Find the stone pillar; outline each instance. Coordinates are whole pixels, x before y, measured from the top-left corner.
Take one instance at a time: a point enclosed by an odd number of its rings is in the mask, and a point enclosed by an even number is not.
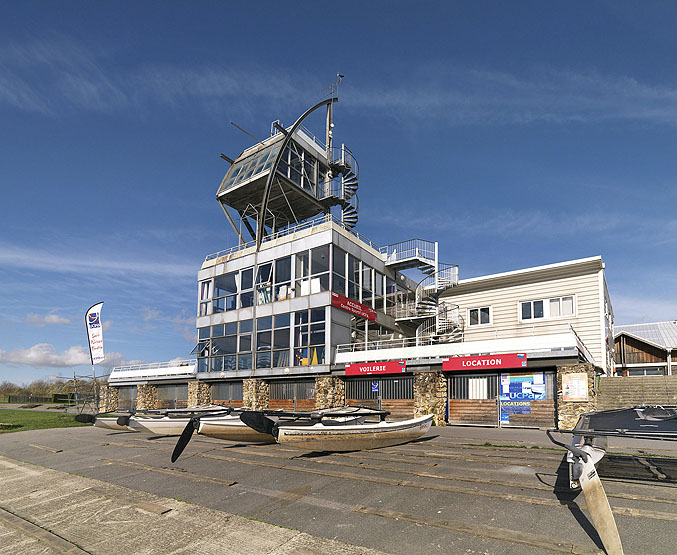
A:
[[[413,387],[414,395],[414,418],[428,414],[434,414],[434,425],[442,426],[446,425],[445,419],[447,398],[447,377],[441,372],[433,371],[435,372],[414,372],[414,379]]]
[[[119,397],[118,396],[118,388],[112,387],[106,384],[101,384],[99,392],[99,413],[113,412],[117,410]]]
[[[580,363],[580,364],[560,366],[557,367],[557,424],[559,429],[574,429],[580,415],[584,413],[596,410],[597,395],[595,387],[595,383],[596,369],[591,363]],[[563,396],[562,375],[571,373],[586,373],[588,381],[588,401],[564,401]]]
[[[315,379],[315,408],[319,409],[324,408],[342,407],[346,404],[345,389],[345,384],[344,380],[336,376],[317,376]]]
[[[149,384],[139,384],[137,387],[137,393],[136,410],[151,410],[156,409],[158,405],[157,388],[155,385]]]
[[[243,379],[243,406],[255,410],[263,410],[269,408],[269,384],[261,379],[255,378]]]
[[[188,396],[187,407],[191,408],[205,405],[209,405],[212,401],[211,396],[211,385],[208,383],[195,380],[188,382]]]

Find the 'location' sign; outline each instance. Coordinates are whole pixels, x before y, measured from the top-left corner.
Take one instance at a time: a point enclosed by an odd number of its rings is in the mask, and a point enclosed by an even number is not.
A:
[[[453,357],[443,360],[442,367],[442,371],[477,370],[503,369],[510,368],[521,368],[527,366],[527,355],[523,353],[510,353],[506,354],[479,356]]]
[[[406,361],[385,361],[387,362],[366,363],[346,364],[345,371],[346,376],[365,375],[379,374],[402,373],[406,372]]]

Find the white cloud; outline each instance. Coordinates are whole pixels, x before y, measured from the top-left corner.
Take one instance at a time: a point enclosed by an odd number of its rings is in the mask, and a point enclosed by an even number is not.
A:
[[[70,320],[52,313],[41,315],[33,313],[29,313],[26,317],[26,323],[32,326],[37,327],[43,327],[47,325],[54,324],[64,324],[62,325],[70,324]]]
[[[379,111],[397,119],[442,119],[451,124],[510,124],[630,121],[677,125],[677,88],[671,84],[643,81],[630,75],[604,74],[592,68],[576,71],[544,67],[531,69],[519,74],[484,68],[455,67],[433,61],[419,66],[406,79],[380,87],[346,82],[341,89],[342,105],[355,110]],[[310,102],[309,91],[316,91],[319,98],[323,84],[312,74],[262,66],[247,67],[208,65],[193,67],[151,63],[122,70],[108,59],[110,54],[61,37],[53,37],[32,42],[0,46],[0,102],[22,110],[58,115],[71,110],[103,111],[108,112],[145,108],[159,104],[177,108],[187,103],[211,111],[226,104],[242,113],[254,111],[255,104],[295,106]]]
[[[653,322],[675,320],[677,319],[677,300],[674,300],[674,296],[668,293],[663,298],[655,298],[647,296],[636,296],[612,293],[611,297],[615,318],[615,324],[618,325]]]
[[[0,350],[0,363],[6,363],[23,365],[38,368],[53,367],[66,368],[86,365],[90,365],[91,361],[88,349],[82,346],[72,346],[59,354],[53,345],[46,343],[39,343],[27,349],[18,349],[11,351],[6,351]],[[110,353],[106,353],[106,358],[102,365],[106,367],[121,365],[126,363],[122,354],[115,352]]]
[[[134,260],[110,257],[96,259],[89,256],[81,256],[68,251],[64,252],[58,252],[4,243],[0,243],[0,264],[6,268],[10,267],[37,270],[43,270],[48,269],[54,272],[85,275],[107,276],[114,275],[126,277],[133,275],[161,275],[165,277],[194,277],[196,272],[196,264],[170,263],[163,261]]]

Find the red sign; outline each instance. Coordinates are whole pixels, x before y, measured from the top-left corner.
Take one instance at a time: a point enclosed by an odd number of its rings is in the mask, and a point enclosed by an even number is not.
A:
[[[346,376],[379,374],[402,373],[406,372],[406,361],[385,361],[387,362],[366,363],[346,364],[345,371]]]
[[[332,306],[335,306],[371,321],[376,321],[376,311],[369,307],[358,302],[351,300],[344,296],[332,291]]]
[[[527,355],[523,353],[511,353],[507,354],[477,356],[457,357],[453,357],[443,360],[442,367],[442,371],[475,370],[480,370],[526,368],[527,364]]]

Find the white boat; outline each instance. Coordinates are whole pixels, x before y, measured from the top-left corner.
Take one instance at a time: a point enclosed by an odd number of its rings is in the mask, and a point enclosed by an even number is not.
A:
[[[240,418],[240,412],[218,416],[210,416],[200,417],[197,429],[198,434],[209,437],[232,441],[251,442],[274,443],[274,438],[269,434],[259,432],[251,428],[242,422]]]
[[[309,426],[296,426],[292,424],[284,424],[275,428],[277,443],[312,451],[332,451],[337,452],[366,450],[396,445],[409,442],[422,436],[429,431],[432,423],[433,415],[429,414],[418,418],[399,422],[382,422],[343,425],[335,423],[328,425],[322,422],[316,423]]]

